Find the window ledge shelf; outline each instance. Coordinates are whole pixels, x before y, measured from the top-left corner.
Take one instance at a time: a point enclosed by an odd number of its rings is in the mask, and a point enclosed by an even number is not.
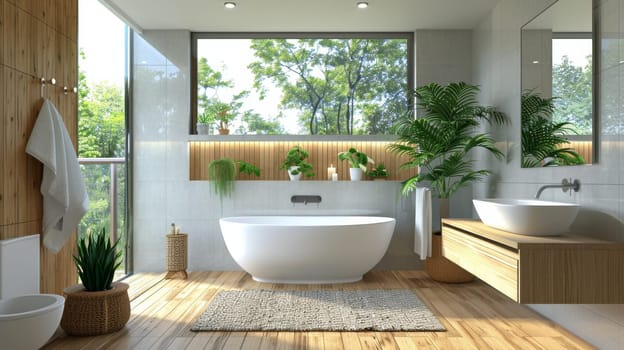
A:
[[[329,142],[336,141],[353,141],[388,142],[397,141],[397,135],[189,135],[189,142],[196,142],[207,141],[218,142],[222,142],[237,141],[235,142],[247,141],[251,142],[262,141],[325,141]]]

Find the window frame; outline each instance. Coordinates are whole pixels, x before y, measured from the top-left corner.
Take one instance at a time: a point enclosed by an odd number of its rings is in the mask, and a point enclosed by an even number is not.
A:
[[[198,109],[197,69],[198,55],[198,40],[205,39],[405,39],[407,42],[407,81],[408,91],[413,91],[415,82],[415,61],[414,38],[414,32],[191,32],[191,60],[190,64],[191,78],[190,105],[189,132],[192,136],[197,134],[196,128]]]

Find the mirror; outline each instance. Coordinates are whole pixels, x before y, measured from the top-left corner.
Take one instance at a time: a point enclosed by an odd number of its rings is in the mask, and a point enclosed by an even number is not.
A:
[[[595,106],[596,94],[593,73],[595,69],[596,54],[593,27],[592,0],[556,0],[546,9],[521,28],[521,85],[522,89],[521,104],[521,129],[522,167],[537,167],[589,164],[597,162]]]

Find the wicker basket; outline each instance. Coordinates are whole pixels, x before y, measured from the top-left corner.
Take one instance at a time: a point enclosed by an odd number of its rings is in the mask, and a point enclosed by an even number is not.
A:
[[[69,335],[82,336],[90,336],[104,334],[114,332],[123,328],[129,319],[130,315],[130,303],[128,295],[128,284],[116,282],[111,290],[91,292],[86,291],[82,285],[76,285],[65,289],[64,292],[66,298],[63,313],[60,324],[64,331]]]
[[[169,234],[166,236],[167,240],[167,256],[166,263],[168,272],[166,278],[170,278],[177,273],[181,273],[185,279],[187,276],[186,272],[188,257],[187,250],[188,242],[188,234]]]

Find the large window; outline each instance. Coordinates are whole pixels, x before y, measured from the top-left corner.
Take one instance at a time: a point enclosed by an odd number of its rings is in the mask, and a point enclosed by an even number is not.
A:
[[[220,129],[228,129],[230,134],[349,135],[389,134],[395,121],[408,110],[407,92],[413,85],[412,33],[325,34],[224,34],[194,33],[193,38],[193,115],[192,130],[197,122],[208,124],[208,133],[215,133]]]
[[[128,232],[127,212],[126,139],[125,79],[126,75],[126,25],[122,22],[97,0],[80,0],[79,13],[79,47],[80,51],[79,68],[78,113],[78,155],[86,185],[89,199],[89,210],[82,219],[78,228],[78,235],[81,237],[104,228],[113,240],[120,240],[118,247],[124,251],[122,265],[116,273],[116,278],[130,272],[130,242]]]

